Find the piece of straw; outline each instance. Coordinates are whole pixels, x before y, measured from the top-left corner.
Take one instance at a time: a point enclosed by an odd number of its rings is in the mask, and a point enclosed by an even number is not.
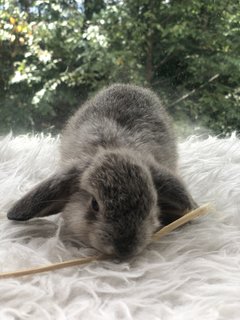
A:
[[[209,211],[213,210],[213,208],[211,204],[206,204],[202,206],[192,211],[191,211],[180,218],[176,220],[168,225],[164,227],[155,233],[152,238],[154,240],[158,240],[164,236],[168,234],[172,231],[181,226],[185,224],[191,220],[198,217],[202,216],[208,213],[209,213]]]
[[[98,256],[87,257],[64,261],[59,263],[55,263],[53,264],[40,267],[35,267],[28,269],[17,271],[0,273],[0,279],[18,277],[40,273],[51,271],[63,268],[82,265],[88,263],[105,259],[109,258],[109,256],[103,255],[96,255]],[[206,204],[186,214],[172,223],[164,227],[154,234],[152,238],[153,241],[159,240],[161,238],[177,228],[185,224],[194,218],[202,216],[208,213],[212,208],[210,204]]]

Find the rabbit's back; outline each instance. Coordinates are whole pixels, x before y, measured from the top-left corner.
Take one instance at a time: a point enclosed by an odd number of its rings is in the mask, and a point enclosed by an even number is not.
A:
[[[161,164],[175,171],[177,156],[175,139],[170,120],[158,97],[150,90],[131,85],[116,84],[99,92],[96,96],[85,103],[75,114],[69,121],[63,133],[61,148],[62,159],[65,163],[71,160],[85,161],[89,156],[93,157],[96,153],[99,147],[108,148],[129,148],[139,152],[143,155],[151,155]]]

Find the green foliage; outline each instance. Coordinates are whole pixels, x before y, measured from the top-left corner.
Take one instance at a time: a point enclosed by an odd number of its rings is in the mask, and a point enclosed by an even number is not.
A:
[[[126,1],[108,0],[85,0],[81,2],[73,0],[38,0],[32,1],[8,0],[0,1],[0,124],[1,132],[7,132],[11,128],[17,132],[21,130],[54,131],[60,129],[65,120],[79,104],[101,87],[114,82],[131,82],[151,87],[157,91],[176,120],[186,120],[194,125],[201,125],[217,133],[225,134],[235,130],[240,132],[240,40],[240,5],[238,1],[221,0],[208,2],[201,0],[187,1],[167,0],[130,0]]]

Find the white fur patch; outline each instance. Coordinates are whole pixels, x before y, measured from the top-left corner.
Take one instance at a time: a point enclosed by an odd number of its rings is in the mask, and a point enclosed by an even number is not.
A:
[[[240,140],[233,134],[229,139],[218,139],[212,136],[204,140],[194,136],[179,145],[180,157],[180,172],[193,196],[200,205],[209,201],[215,204],[217,212],[199,219],[170,234],[157,243],[152,244],[141,254],[130,262],[119,263],[108,261],[103,261],[79,267],[75,267],[42,274],[15,279],[0,280],[0,319],[89,319],[117,319],[212,320],[240,320]],[[27,222],[12,222],[6,220],[5,213],[12,203],[20,197],[36,183],[55,171],[58,159],[58,140],[48,136],[21,136],[14,138],[9,135],[0,141],[0,254],[0,271],[12,271],[93,254],[93,249],[78,248],[68,243],[62,243],[58,236],[61,225],[61,217],[55,216],[48,219],[37,219]]]

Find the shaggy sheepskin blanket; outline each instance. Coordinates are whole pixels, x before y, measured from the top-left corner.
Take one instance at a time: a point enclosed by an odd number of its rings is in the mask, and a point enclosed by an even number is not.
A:
[[[209,320],[240,320],[240,140],[234,133],[231,137],[224,139],[213,137],[204,138],[192,136],[179,144],[181,174],[193,196],[200,205],[209,202],[215,204],[216,212],[197,219],[149,246],[143,253],[128,262],[118,263],[114,261],[100,261],[82,266],[68,268],[51,272],[11,279],[0,279],[0,320],[21,319],[55,319],[59,320],[86,319],[115,319]],[[0,267],[0,272],[12,271],[91,255],[94,250],[75,245],[59,236],[62,223],[61,215],[24,222],[14,222],[6,220],[6,212],[13,202],[22,196],[35,184],[55,171],[57,164],[59,139],[48,136],[21,136],[15,137],[8,135],[0,140]]]

